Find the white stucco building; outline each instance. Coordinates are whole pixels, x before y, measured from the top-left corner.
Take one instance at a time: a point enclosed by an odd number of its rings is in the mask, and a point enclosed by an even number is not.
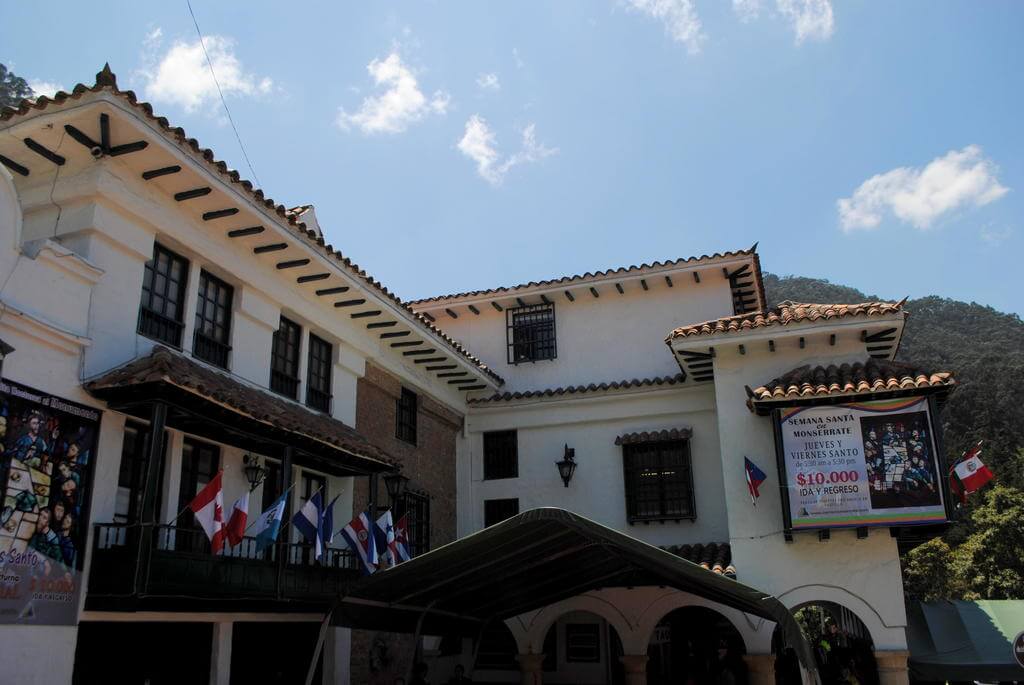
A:
[[[94,682],[108,672],[135,682],[169,676],[180,682],[291,682],[303,675],[333,600],[359,577],[339,538],[318,564],[294,529],[265,552],[246,542],[217,559],[182,509],[222,469],[225,508],[250,489],[253,464],[265,470],[250,494],[250,518],[287,492],[293,513],[319,488],[337,501],[336,525],[368,505],[392,504],[412,518],[419,553],[536,507],[564,508],[773,595],[792,609],[819,603],[853,637],[872,645],[881,682],[906,682],[906,624],[895,525],[794,526],[781,455],[780,410],[899,399],[942,398],[952,377],[893,362],[906,315],[901,304],[766,304],[756,248],[404,303],[326,243],[311,206],[279,206],[125,91],[106,67],[93,85],[3,111],[0,120],[0,327],[3,357],[3,573],[0,601],[0,654],[6,676],[19,683]],[[435,681],[461,662],[478,682],[663,682],[707,676],[719,647],[743,655],[753,683],[774,682],[775,624],[678,589],[645,587],[593,587],[495,625],[477,645],[430,638],[415,653],[432,665]],[[331,626],[323,643],[320,682],[395,682],[387,658],[408,665],[417,646]],[[400,466],[411,479],[408,499],[385,502],[376,480]],[[747,487],[745,458],[766,472],[755,504]],[[576,462],[564,483],[554,462]],[[115,665],[104,643],[125,648]],[[872,493],[893,488],[872,475]],[[858,473],[874,473],[862,457]]]

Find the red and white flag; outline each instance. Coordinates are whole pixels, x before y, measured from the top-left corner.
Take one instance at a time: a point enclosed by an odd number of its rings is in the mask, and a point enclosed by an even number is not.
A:
[[[235,547],[242,541],[246,529],[249,492],[247,492],[235,502],[230,516],[225,528],[226,535],[228,542],[231,547]]]
[[[980,444],[963,456],[966,456],[955,467],[955,473],[967,494],[977,491],[995,476],[992,471],[982,463],[978,455],[981,453]]]
[[[196,520],[210,539],[213,554],[222,554],[224,545],[223,512],[222,471],[219,471],[215,477],[199,492],[189,505],[189,509],[193,512]]]

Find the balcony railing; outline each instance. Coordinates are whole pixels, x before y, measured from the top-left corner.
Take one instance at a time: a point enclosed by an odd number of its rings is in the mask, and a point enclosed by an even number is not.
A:
[[[328,548],[320,560],[315,560],[311,545],[304,543],[275,544],[258,551],[255,537],[245,537],[236,547],[226,547],[222,555],[212,555],[209,541],[202,529],[166,525],[116,524],[96,524],[87,604],[100,608],[104,599],[132,597],[163,598],[183,597],[234,600],[297,600],[308,603],[328,603],[359,576],[357,561],[349,550]],[[279,553],[285,554],[283,564],[277,563]]]
[[[194,334],[193,355],[198,358],[222,368],[227,369],[228,365],[228,358],[232,347],[222,343],[196,330]]]
[[[184,324],[161,314],[143,307],[139,310],[138,332],[143,335],[152,339],[166,343],[176,348],[180,348]]]
[[[292,399],[297,399],[299,379],[290,376],[280,371],[271,369],[270,389],[274,392]]]

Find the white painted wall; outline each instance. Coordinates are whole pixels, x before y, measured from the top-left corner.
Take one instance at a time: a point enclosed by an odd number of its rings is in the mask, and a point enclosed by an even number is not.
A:
[[[467,428],[458,450],[458,517],[460,537],[484,527],[484,500],[518,497],[521,511],[541,506],[555,506],[567,509],[655,545],[665,545],[728,540],[728,531],[712,388],[707,384],[695,387],[677,386],[562,398],[498,403],[473,408],[467,418]],[[621,446],[614,445],[616,437],[625,433],[692,427],[691,450],[697,519],[688,521],[628,525],[626,515]],[[483,431],[517,429],[518,433],[519,477],[508,479],[483,481]],[[579,465],[568,488],[564,487],[554,463],[562,458],[565,443],[574,449]]]
[[[661,276],[647,278],[650,290],[644,292],[637,280],[625,282],[623,295],[618,294],[611,282],[598,286],[600,298],[594,298],[586,287],[574,289],[575,301],[570,303],[558,289],[548,294],[555,306],[557,359],[515,365],[508,363],[506,313],[497,311],[486,301],[475,304],[480,313],[476,316],[463,306],[455,306],[459,317],[453,320],[442,307],[429,310],[439,327],[458,340],[506,380],[503,391],[532,390],[637,378],[669,376],[679,373],[679,368],[664,344],[665,335],[676,326],[703,321],[733,314],[731,291],[719,265],[701,271],[701,282],[697,284],[689,273],[676,274],[673,278],[674,287],[669,288]],[[532,304],[540,301],[537,296],[525,295],[524,300]],[[502,299],[503,306],[515,307],[514,300]]]

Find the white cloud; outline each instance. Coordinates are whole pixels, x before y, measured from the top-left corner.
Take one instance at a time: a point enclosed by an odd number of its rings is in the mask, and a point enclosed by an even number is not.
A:
[[[825,40],[831,37],[834,31],[834,19],[832,6],[830,0],[777,0],[777,9],[791,25],[796,35],[796,43],[800,44],[806,39],[819,40]]]
[[[702,44],[706,38],[702,28],[702,24],[697,14],[692,0],[625,0],[632,8],[662,22],[666,31],[674,41],[684,44],[690,54],[696,54],[700,52]]]
[[[496,73],[486,73],[479,76],[476,81],[477,85],[483,90],[495,91],[500,90],[500,84],[498,76]]]
[[[757,19],[760,13],[761,5],[760,0],[733,0],[733,10],[742,22],[748,22]]]
[[[997,228],[991,225],[982,228],[979,233],[983,242],[992,247],[997,247],[1001,245],[1010,238],[1013,233],[1012,229],[1008,226]]]
[[[536,142],[535,125],[531,123],[523,130],[521,150],[502,160],[497,148],[496,137],[482,117],[474,113],[467,121],[464,133],[457,146],[462,153],[476,163],[478,174],[492,185],[500,185],[509,171],[516,166],[537,161],[557,153],[559,149],[546,147],[543,143]]]
[[[513,46],[512,53],[514,61],[518,69],[521,69],[525,67],[525,62],[523,61],[517,48]]]
[[[261,78],[245,71],[234,51],[234,40],[228,37],[213,35],[205,37],[206,52],[216,74],[215,82],[199,39],[193,42],[175,41],[163,56],[158,55],[163,30],[156,28],[146,35],[143,46],[149,54],[145,58],[149,65],[141,71],[145,84],[146,97],[156,102],[164,102],[182,106],[188,113],[218,102],[217,82],[225,97],[267,94],[273,89],[272,79],[265,77]]]
[[[366,134],[377,133],[399,133],[405,131],[409,125],[429,114],[445,114],[451,101],[448,93],[438,90],[429,98],[421,91],[416,76],[403,62],[397,52],[393,52],[382,61],[376,58],[368,64],[367,69],[377,88],[384,90],[380,94],[366,97],[357,111],[351,114],[340,108],[336,123],[345,131],[354,126]]]
[[[890,212],[898,219],[922,230],[929,228],[934,221],[943,215],[969,205],[982,206],[997,200],[1008,192],[1008,188],[1000,184],[996,176],[998,169],[992,161],[984,158],[980,146],[970,145],[961,150],[952,150],[944,156],[933,160],[923,168],[900,167],[872,177],[860,185],[850,198],[839,199],[837,203],[842,229],[847,232],[878,227],[885,213]]]
[[[64,86],[55,82],[34,79],[28,81],[28,85],[36,96],[42,96],[53,97],[57,91],[65,90]]]

